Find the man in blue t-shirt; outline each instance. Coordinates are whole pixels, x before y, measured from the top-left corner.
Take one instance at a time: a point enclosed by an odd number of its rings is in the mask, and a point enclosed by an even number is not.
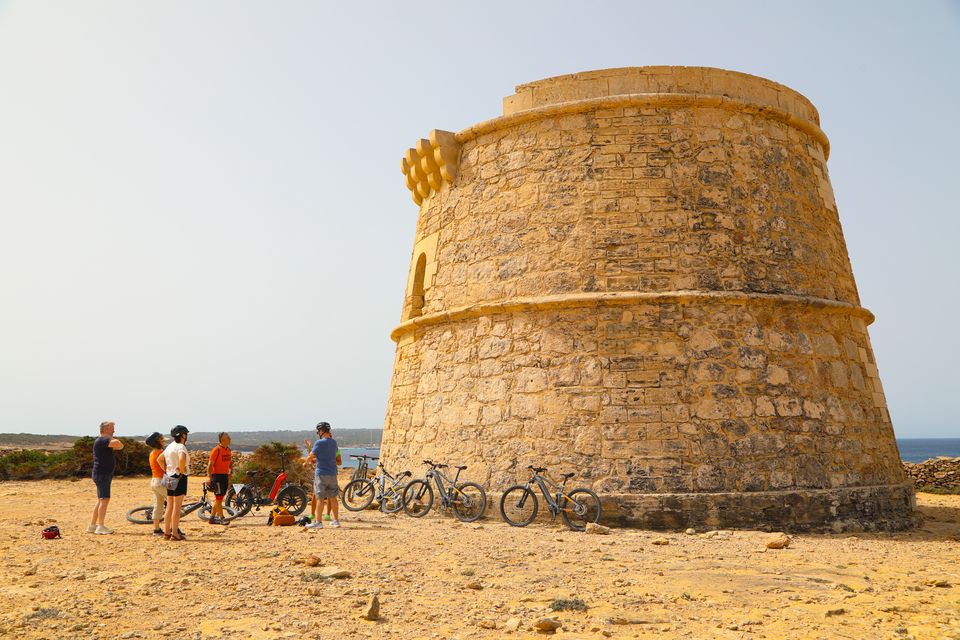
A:
[[[314,496],[319,501],[326,500],[327,509],[332,515],[331,528],[340,528],[338,517],[338,504],[337,500],[338,490],[337,469],[340,462],[338,452],[338,445],[332,436],[330,424],[326,422],[319,422],[316,428],[318,439],[314,444],[308,458],[308,462],[315,462],[314,489]],[[323,528],[322,520],[320,519],[305,526],[313,529]]]

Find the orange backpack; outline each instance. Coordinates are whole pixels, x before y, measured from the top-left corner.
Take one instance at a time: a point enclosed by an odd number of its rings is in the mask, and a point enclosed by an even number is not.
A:
[[[268,520],[268,524],[275,526],[291,526],[295,524],[295,516],[289,513],[285,506],[276,506],[271,511]]]

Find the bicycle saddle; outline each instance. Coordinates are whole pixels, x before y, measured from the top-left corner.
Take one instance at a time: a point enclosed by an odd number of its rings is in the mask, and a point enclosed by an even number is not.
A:
[[[436,464],[433,466],[436,466],[438,468],[446,468],[449,466],[445,464]]]
[[[466,469],[467,467],[466,465],[463,465],[455,467],[456,469],[461,470],[461,471]]]
[[[254,476],[252,475],[256,475],[260,472],[256,470],[248,470],[244,473],[247,475]]]
[[[561,474],[561,478],[566,479],[574,477],[577,474],[574,472],[569,473]]]

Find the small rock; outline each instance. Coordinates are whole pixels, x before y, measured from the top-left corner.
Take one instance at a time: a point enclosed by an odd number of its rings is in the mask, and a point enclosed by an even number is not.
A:
[[[694,535],[696,534],[696,530],[692,528],[688,528],[685,530],[685,534],[688,535]]]
[[[370,599],[365,612],[363,618],[370,621],[375,621],[379,619],[380,615],[380,602],[376,593],[375,592]]]
[[[518,630],[521,623],[520,619],[514,617],[507,620],[504,626],[504,630],[508,632],[513,632]]]
[[[32,576],[36,574],[38,567],[38,565],[34,564],[26,569],[23,573],[24,576]]]
[[[482,584],[476,581],[471,581],[465,585],[467,589],[478,590],[482,590],[483,588]]]
[[[831,617],[845,614],[847,609],[841,608],[836,609],[832,609],[825,612],[825,617]]]
[[[308,588],[308,594],[312,596],[320,596],[324,593],[322,588],[318,587],[312,587]]]
[[[320,570],[319,575],[324,578],[332,578],[339,579],[348,578],[352,576],[351,571],[334,566],[332,566]]]
[[[479,627],[486,629],[496,629],[496,625],[495,622],[488,620],[483,620],[479,622]]]
[[[780,533],[767,540],[766,544],[766,548],[771,549],[783,549],[788,547],[791,541],[790,537],[783,533]]]
[[[539,631],[545,633],[555,633],[557,629],[562,628],[562,623],[555,618],[542,618],[533,625]]]
[[[669,540],[666,538],[657,538],[653,540],[652,539],[651,544],[660,546],[669,545]]]
[[[611,529],[608,527],[594,523],[587,523],[585,529],[585,533],[589,534],[600,535],[608,535],[611,533]]]
[[[303,561],[304,564],[309,567],[316,567],[321,564],[321,560],[315,556],[310,556]]]
[[[947,580],[941,579],[930,579],[932,580],[927,580],[924,584],[928,586],[943,588],[951,588],[952,586]]]

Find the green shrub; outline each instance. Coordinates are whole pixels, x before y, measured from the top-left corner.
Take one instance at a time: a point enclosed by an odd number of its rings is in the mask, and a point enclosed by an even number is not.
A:
[[[93,460],[92,450],[94,437],[82,437],[75,441],[73,448],[65,451],[50,452],[39,450],[17,450],[0,454],[0,480],[30,480],[50,478],[64,478],[91,475]],[[124,444],[124,449],[116,452],[116,475],[141,475],[150,473],[149,458],[149,448],[142,442],[128,438],[119,438]]]
[[[274,442],[260,446],[241,464],[235,467],[231,481],[235,483],[246,483],[250,479],[246,475],[247,471],[256,470],[269,472],[257,477],[262,490],[269,490],[281,468],[281,453],[285,456],[284,466],[288,476],[287,481],[294,483],[311,480],[310,470],[305,468],[303,451],[296,445]]]

